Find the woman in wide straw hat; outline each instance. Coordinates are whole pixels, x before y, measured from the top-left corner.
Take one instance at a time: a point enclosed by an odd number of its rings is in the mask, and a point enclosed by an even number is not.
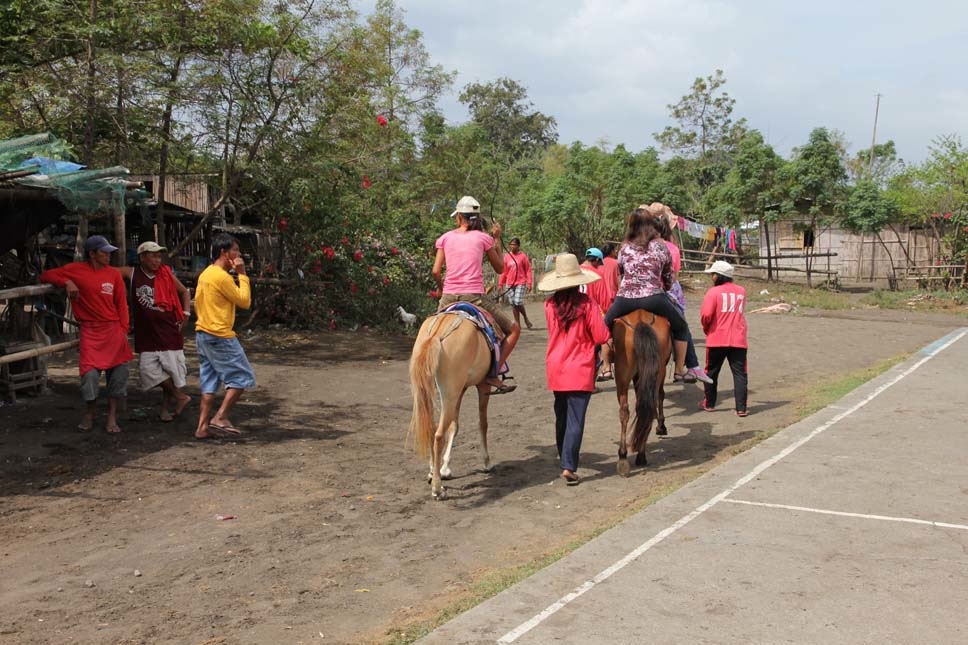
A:
[[[556,442],[560,458],[561,476],[570,486],[579,483],[577,470],[587,408],[595,387],[596,361],[595,348],[609,339],[609,332],[604,323],[599,309],[589,296],[581,291],[580,287],[602,279],[598,274],[581,268],[575,255],[566,253],[556,256],[554,271],[544,274],[538,284],[539,291],[554,292],[544,305],[548,329],[548,344],[546,354],[546,375],[548,387],[554,394]]]

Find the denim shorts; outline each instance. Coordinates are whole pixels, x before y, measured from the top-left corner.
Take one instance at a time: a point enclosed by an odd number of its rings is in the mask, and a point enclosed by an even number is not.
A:
[[[227,388],[238,389],[247,389],[255,387],[256,383],[254,373],[237,338],[222,338],[199,331],[196,334],[196,344],[200,365],[200,389],[202,394],[213,394],[217,392],[221,383]]]

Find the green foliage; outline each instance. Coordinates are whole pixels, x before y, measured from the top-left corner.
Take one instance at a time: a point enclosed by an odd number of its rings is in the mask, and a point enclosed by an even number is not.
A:
[[[896,220],[900,210],[897,204],[889,195],[885,195],[872,180],[866,179],[857,183],[851,191],[842,223],[845,228],[854,232],[873,233],[878,233]]]
[[[781,169],[779,177],[786,182],[785,194],[786,198],[785,210],[798,212],[810,215],[813,223],[824,223],[842,211],[847,194],[847,173],[841,161],[840,150],[827,128],[816,128],[810,134],[808,143],[794,150],[793,159]]]

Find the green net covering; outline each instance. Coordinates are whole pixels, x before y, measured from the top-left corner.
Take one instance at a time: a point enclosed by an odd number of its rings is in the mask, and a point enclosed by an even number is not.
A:
[[[0,141],[0,187],[48,190],[70,210],[89,215],[104,215],[124,212],[127,203],[135,203],[147,197],[146,193],[127,180],[129,170],[119,166],[102,169],[87,169],[71,161],[72,153],[69,145],[48,133],[44,133]]]

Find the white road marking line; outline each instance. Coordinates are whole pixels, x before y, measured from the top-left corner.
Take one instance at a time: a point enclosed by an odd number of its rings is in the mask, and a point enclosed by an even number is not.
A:
[[[968,525],[956,524],[911,518],[839,511],[789,505],[732,499],[724,499],[723,501],[729,503],[806,512],[846,517],[898,522],[932,526],[932,527],[968,530]]]
[[[564,607],[616,573],[657,544],[727,497],[741,487],[818,435],[848,416],[865,406],[885,391],[915,371],[938,354],[968,334],[968,328],[962,328],[933,343],[923,350],[924,357],[900,374],[877,388],[863,400],[831,418],[804,437],[758,465],[727,489],[721,492],[645,542],[612,565],[547,607],[527,621],[508,632],[496,641],[500,645],[512,643]]]

